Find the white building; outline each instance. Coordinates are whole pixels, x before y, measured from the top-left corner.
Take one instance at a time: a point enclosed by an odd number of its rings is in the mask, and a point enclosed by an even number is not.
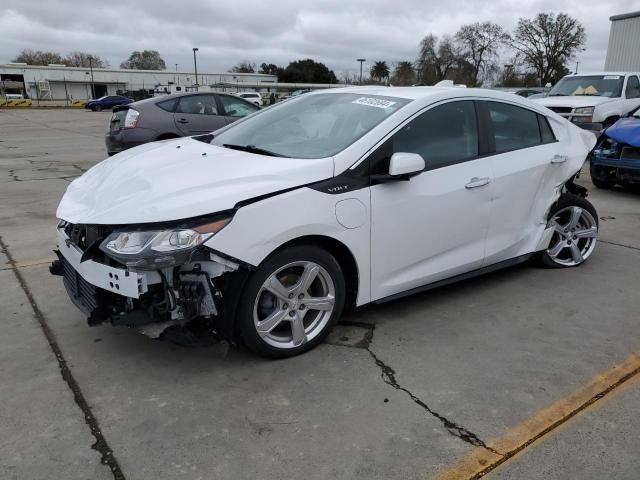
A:
[[[640,72],[640,11],[617,15],[610,17],[611,23],[610,33],[606,57],[605,66],[605,71],[625,71]]]
[[[132,92],[143,90],[152,93],[157,86],[175,84],[183,85],[188,88],[196,84],[194,71],[167,71],[134,70],[103,68],[80,68],[61,65],[38,66],[16,63],[0,64],[0,96],[7,93],[20,93],[31,99],[54,100],[85,100],[91,98],[98,98],[105,95],[115,95],[119,92]],[[240,90],[244,89],[269,91],[271,86],[277,82],[276,75],[229,73],[198,73],[197,83],[201,86],[224,85],[226,89]]]

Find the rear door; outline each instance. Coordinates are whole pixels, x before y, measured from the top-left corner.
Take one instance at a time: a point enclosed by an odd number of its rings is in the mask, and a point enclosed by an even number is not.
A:
[[[218,95],[221,107],[224,113],[225,117],[227,123],[231,123],[260,109],[259,107],[241,98],[229,95]]]
[[[544,217],[557,185],[561,181],[562,165],[568,158],[561,145],[555,138],[546,117],[524,107],[498,101],[479,101],[478,105],[488,129],[490,148],[494,153],[487,160],[491,162],[494,177],[492,211],[487,240],[485,265],[513,258],[530,252],[541,223],[547,221]]]
[[[208,133],[227,124],[224,116],[219,115],[217,103],[213,94],[200,94],[180,97],[173,116],[176,127],[184,136]]]

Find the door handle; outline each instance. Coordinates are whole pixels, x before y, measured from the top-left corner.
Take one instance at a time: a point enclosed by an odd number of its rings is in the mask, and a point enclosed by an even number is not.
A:
[[[176,121],[179,123],[184,124],[189,123],[187,119],[182,118]]]
[[[568,156],[567,155],[563,155],[557,154],[555,155],[554,155],[551,161],[551,164],[554,165],[559,165],[564,163],[568,160]]]
[[[477,177],[473,177],[465,186],[466,189],[471,189],[481,187],[486,185],[490,183],[490,178],[488,177],[479,178]]]

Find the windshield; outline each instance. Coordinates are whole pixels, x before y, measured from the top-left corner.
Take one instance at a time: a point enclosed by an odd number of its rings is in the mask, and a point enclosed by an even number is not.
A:
[[[224,130],[215,136],[212,145],[249,148],[254,151],[259,150],[267,151],[279,156],[314,159],[332,156],[346,148],[362,136],[405,105],[409,103],[409,99],[354,93],[328,93],[303,95],[264,110]]]
[[[620,97],[622,91],[623,77],[618,75],[597,75],[593,76],[579,76],[565,77],[558,82],[549,93],[549,96],[592,96],[615,97]]]

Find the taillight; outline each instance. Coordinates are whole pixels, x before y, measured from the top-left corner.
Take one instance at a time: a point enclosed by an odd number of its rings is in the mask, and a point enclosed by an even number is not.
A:
[[[133,109],[128,109],[124,121],[124,128],[135,128],[137,125],[139,119],[140,113],[137,111]]]

